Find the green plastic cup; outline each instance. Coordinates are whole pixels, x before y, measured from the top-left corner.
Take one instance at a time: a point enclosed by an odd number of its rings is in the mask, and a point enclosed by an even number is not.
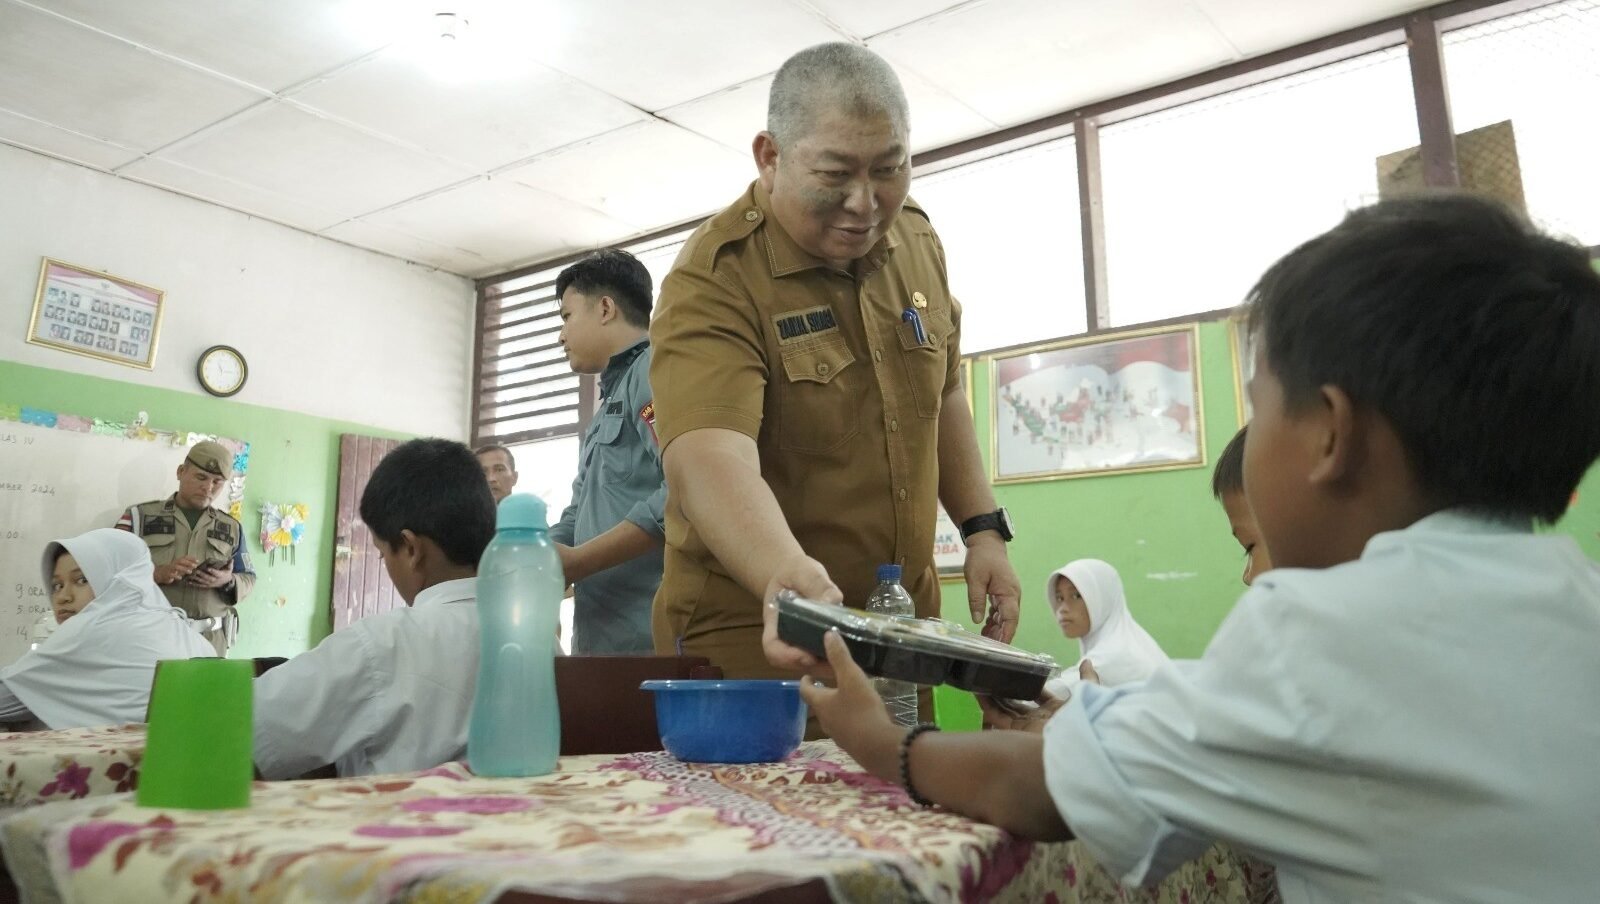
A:
[[[157,663],[149,710],[146,749],[140,771],[136,800],[139,806],[202,810],[231,809],[249,807],[253,775],[252,698],[253,663],[249,660],[206,659],[166,660]]]

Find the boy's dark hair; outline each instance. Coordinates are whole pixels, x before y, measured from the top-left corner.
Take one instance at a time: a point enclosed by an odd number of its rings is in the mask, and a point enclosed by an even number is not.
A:
[[[474,453],[465,444],[442,439],[415,439],[398,446],[379,462],[362,495],[359,513],[373,535],[393,547],[400,542],[403,529],[433,540],[455,565],[476,565],[495,530],[496,506]]]
[[[1211,484],[1214,497],[1219,500],[1226,494],[1243,492],[1243,455],[1248,424],[1240,429],[1224,448],[1216,461]]]
[[[474,449],[474,456],[481,456],[487,453],[497,451],[502,453],[506,456],[509,467],[511,471],[515,472],[516,468],[514,456],[509,448],[500,444],[486,444]]]
[[[1338,386],[1356,402],[1376,410],[1397,431],[1421,490],[1432,504],[1552,523],[1564,513],[1577,484],[1600,451],[1600,280],[1583,249],[1544,235],[1493,201],[1461,195],[1437,195],[1385,201],[1351,213],[1338,227],[1302,245],[1270,268],[1250,294],[1250,331],[1263,348],[1265,364],[1282,385],[1288,410],[1303,410],[1326,384]]]
[[[653,302],[653,282],[648,270],[631,253],[618,249],[604,249],[593,253],[566,268],[559,273],[556,283],[556,298],[560,298],[570,287],[587,296],[609,295],[617,301],[626,322],[638,328],[648,328]]]

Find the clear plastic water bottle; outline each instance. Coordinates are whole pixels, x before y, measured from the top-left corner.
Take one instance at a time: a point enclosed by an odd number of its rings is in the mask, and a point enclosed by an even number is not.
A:
[[[914,602],[901,583],[901,567],[894,564],[884,564],[877,567],[877,586],[869,596],[866,607],[867,611],[890,617],[915,618]],[[908,727],[919,722],[917,687],[914,683],[886,678],[874,678],[877,691],[884,701],[890,715],[896,723]]]
[[[565,581],[557,550],[549,538],[545,502],[531,494],[513,494],[499,504],[496,533],[480,560],[477,583],[477,608],[480,624],[480,664],[469,724],[467,759],[473,772],[481,776],[506,777],[542,775],[555,770],[560,747],[559,713],[554,674],[559,608],[564,595]]]

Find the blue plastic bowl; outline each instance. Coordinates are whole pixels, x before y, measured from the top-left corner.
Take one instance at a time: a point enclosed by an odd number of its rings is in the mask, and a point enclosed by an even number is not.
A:
[[[797,680],[647,680],[640,687],[655,694],[655,708],[660,737],[666,750],[681,761],[711,763],[750,763],[782,761],[798,747],[805,730],[807,710],[799,695]]]

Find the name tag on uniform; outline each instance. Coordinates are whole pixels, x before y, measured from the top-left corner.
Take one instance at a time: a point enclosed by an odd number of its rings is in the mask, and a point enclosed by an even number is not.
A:
[[[234,535],[230,526],[225,523],[219,523],[211,528],[207,533],[208,538],[221,540],[230,543],[234,541]]]
[[[620,415],[625,413],[623,400],[615,400],[608,403],[605,414],[609,415]]]
[[[778,333],[780,345],[786,345],[811,336],[832,332],[837,332],[839,328],[833,311],[827,306],[816,307],[780,313],[774,316],[773,320]]]
[[[174,516],[155,515],[151,516],[147,515],[142,518],[141,527],[141,534],[146,536],[153,535],[176,534],[175,520]]]

